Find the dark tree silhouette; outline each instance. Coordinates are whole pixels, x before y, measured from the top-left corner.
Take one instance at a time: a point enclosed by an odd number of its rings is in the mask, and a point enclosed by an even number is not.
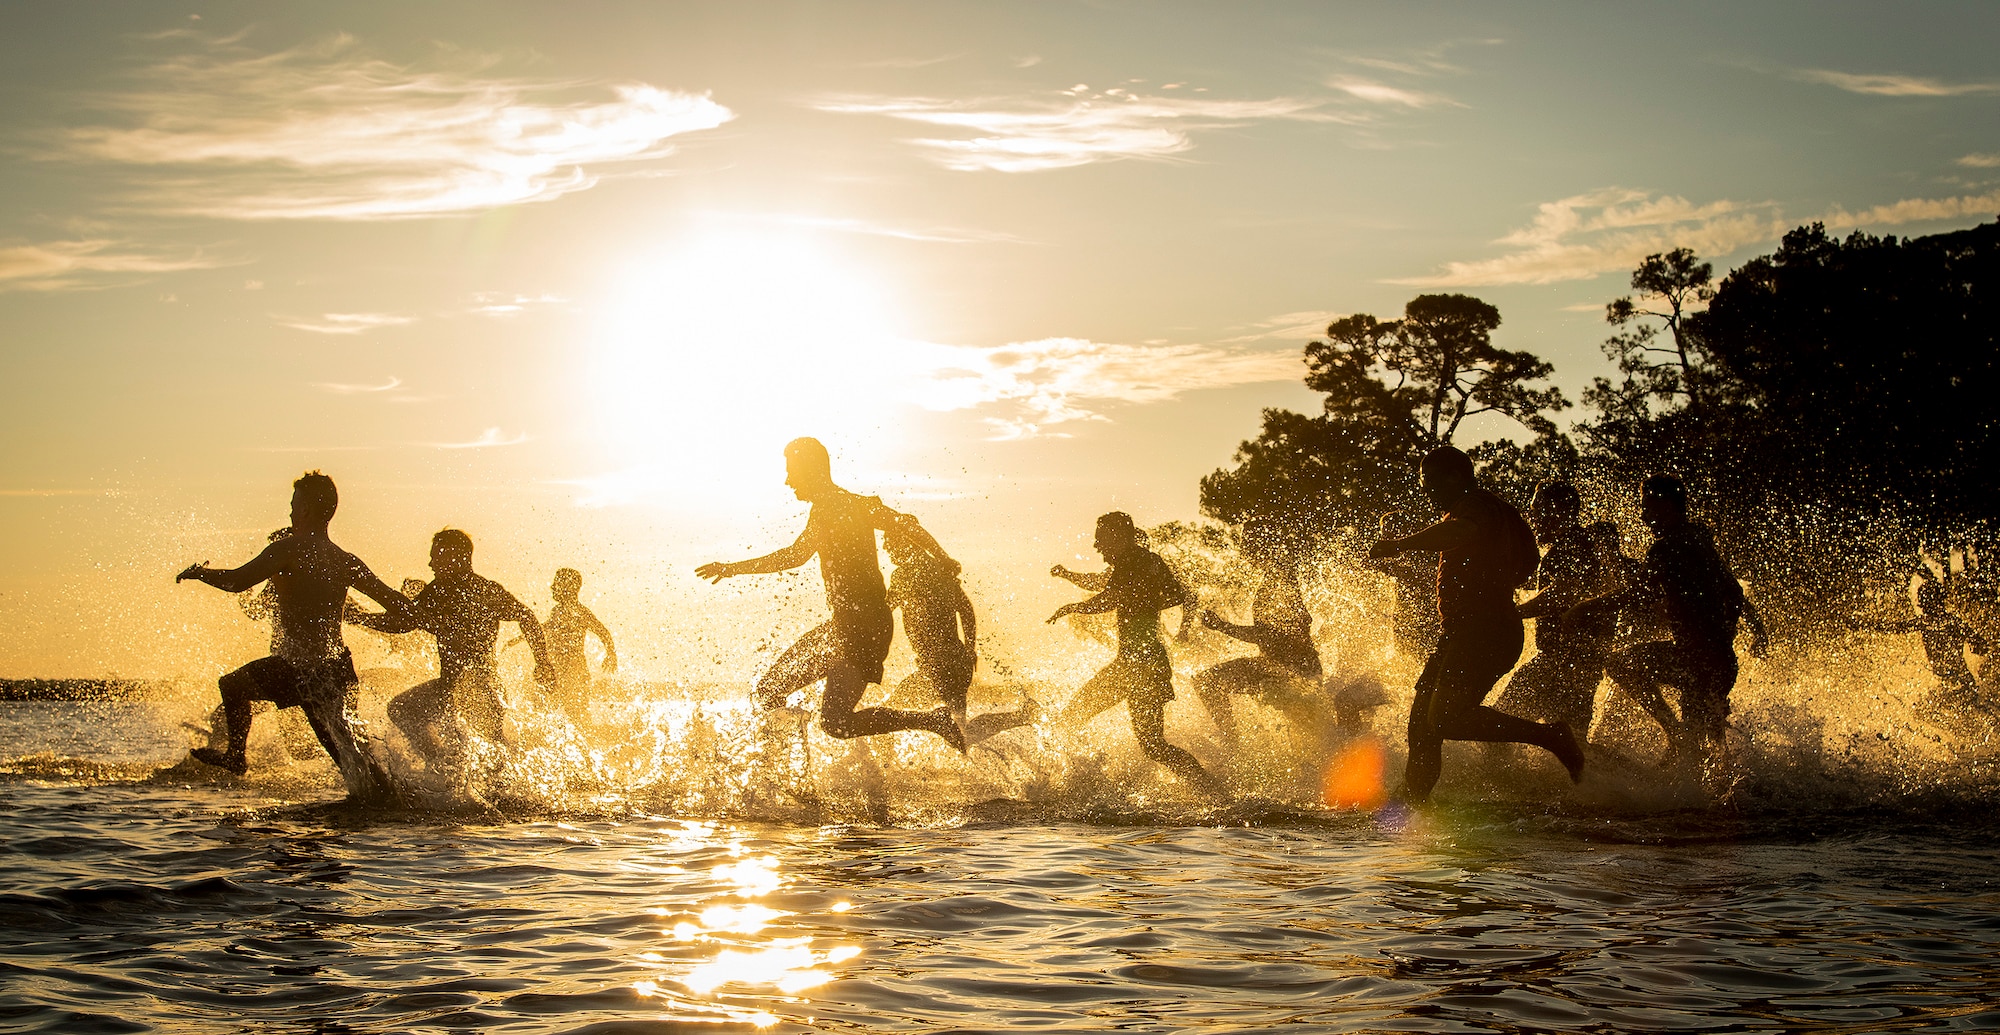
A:
[[[1712,266],[1684,247],[1647,256],[1629,279],[1636,294],[1618,299],[1606,306],[1606,321],[1623,329],[1605,342],[1604,351],[1626,379],[1618,390],[1672,406],[1678,399],[1698,415],[1708,409],[1713,393],[1713,372],[1688,322],[1713,297]],[[1670,345],[1660,343],[1662,330]]]

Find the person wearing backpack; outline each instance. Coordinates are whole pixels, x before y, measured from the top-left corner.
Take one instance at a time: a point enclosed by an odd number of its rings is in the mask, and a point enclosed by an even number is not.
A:
[[[1444,740],[1529,744],[1546,748],[1562,762],[1573,781],[1581,781],[1585,757],[1576,735],[1565,722],[1541,723],[1503,713],[1482,703],[1519,659],[1524,645],[1523,625],[1515,607],[1514,590],[1534,575],[1540,556],[1533,534],[1516,508],[1478,484],[1470,457],[1452,446],[1439,446],[1425,455],[1420,464],[1421,489],[1443,515],[1439,521],[1411,536],[1378,540],[1368,555],[1377,559],[1411,551],[1439,552],[1437,596],[1442,632],[1417,682],[1408,725],[1408,753],[1402,796],[1414,804],[1427,800],[1441,773]]]
[[[1622,608],[1659,615],[1672,639],[1643,643],[1614,653],[1605,666],[1615,685],[1639,702],[1667,733],[1669,748],[1666,763],[1679,759],[1708,759],[1722,744],[1730,708],[1728,700],[1739,670],[1733,643],[1739,620],[1745,617],[1747,603],[1740,584],[1717,551],[1709,526],[1688,519],[1686,486],[1676,475],[1652,474],[1641,485],[1641,518],[1655,536],[1636,581],[1622,590],[1576,605],[1564,623],[1598,621]],[[1663,695],[1667,686],[1680,691],[1680,713],[1677,717]],[[1765,639],[1761,623],[1750,613],[1758,654]]]

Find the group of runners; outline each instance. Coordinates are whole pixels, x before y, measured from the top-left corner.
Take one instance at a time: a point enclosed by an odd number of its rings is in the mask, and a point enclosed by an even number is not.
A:
[[[1380,563],[1435,553],[1435,637],[1413,692],[1402,798],[1421,803],[1438,783],[1445,740],[1525,744],[1547,749],[1579,781],[1598,686],[1607,675],[1660,723],[1677,758],[1707,757],[1721,744],[1737,670],[1736,625],[1747,619],[1760,652],[1765,631],[1704,525],[1689,518],[1686,488],[1673,475],[1651,475],[1641,486],[1642,518],[1655,538],[1642,563],[1618,553],[1616,531],[1581,526],[1578,490],[1562,480],[1542,484],[1526,515],[1479,483],[1467,454],[1446,445],[1422,457],[1420,487],[1442,517],[1404,536],[1384,535],[1368,553]],[[437,640],[438,675],[392,699],[387,712],[429,767],[462,754],[467,733],[498,742],[504,705],[496,672],[498,626],[516,622],[535,658],[535,679],[580,720],[588,711],[584,635],[597,634],[615,668],[610,632],[577,599],[581,576],[563,568],[552,586],[557,603],[545,624],[505,588],[473,571],[471,537],[453,528],[435,534],[431,546],[432,581],[409,594],[391,588],[328,537],[338,496],[331,478],[313,471],[294,483],[291,527],[248,564],[228,570],[193,564],[178,576],[237,593],[267,583],[273,622],[272,654],[220,678],[223,736],[193,757],[241,775],[255,701],[302,707],[354,796],[379,796],[393,783],[353,730],[359,679],[340,631],[343,621],[389,635],[424,631]],[[1012,711],[969,715],[967,698],[978,661],[976,612],[959,579],[960,566],[915,518],[835,484],[828,452],[817,440],[802,437],[785,447],[786,484],[811,508],[802,534],[786,547],[750,560],[704,563],[695,573],[708,581],[795,569],[817,557],[831,616],[784,651],[754,685],[760,709],[789,708],[798,692],[823,682],[818,721],[827,735],[845,739],[901,731],[932,732],[956,750],[1042,718],[1031,698]],[[1181,639],[1199,624],[1258,649],[1195,674],[1192,687],[1227,747],[1236,744],[1235,696],[1252,696],[1303,728],[1354,728],[1387,697],[1369,672],[1326,677],[1301,588],[1300,549],[1284,529],[1257,523],[1244,529],[1243,550],[1259,577],[1247,626],[1203,608],[1124,511],[1100,516],[1092,543],[1107,567],[1095,572],[1050,569],[1089,595],[1049,616],[1111,614],[1116,623],[1117,655],[1049,719],[1072,729],[1123,702],[1143,752],[1206,796],[1227,797],[1226,785],[1189,751],[1166,740],[1165,709],[1176,693],[1161,615],[1178,608]],[[861,705],[870,685],[883,683],[898,612],[917,667],[880,706]],[[1665,637],[1613,651],[1618,623],[1657,615]],[[1520,669],[1526,619],[1535,621],[1536,655]],[[1483,703],[1509,671],[1515,673],[1495,708]],[[379,612],[349,602],[349,589],[377,603]],[[877,534],[895,569],[884,581]]]

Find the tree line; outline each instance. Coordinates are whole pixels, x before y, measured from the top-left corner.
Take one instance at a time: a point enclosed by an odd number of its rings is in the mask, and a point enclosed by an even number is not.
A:
[[[1372,540],[1383,513],[1425,510],[1416,483],[1417,458],[1439,444],[1467,445],[1468,419],[1491,413],[1515,430],[1468,447],[1488,484],[1521,505],[1540,479],[1573,479],[1600,517],[1628,516],[1634,484],[1648,472],[1680,474],[1737,570],[1769,604],[1803,617],[1854,604],[1866,587],[1908,570],[1919,549],[1979,544],[1993,536],[2000,513],[2000,466],[1990,456],[2000,424],[2000,221],[1966,230],[1906,239],[1855,232],[1839,240],[1817,223],[1788,232],[1778,248],[1715,280],[1713,266],[1685,248],[1649,256],[1631,273],[1631,293],[1607,304],[1605,353],[1616,368],[1583,391],[1580,419],[1563,429],[1556,420],[1573,405],[1549,380],[1555,368],[1531,352],[1498,348],[1491,339],[1502,318],[1493,305],[1463,294],[1421,294],[1394,321],[1363,314],[1338,319],[1304,349],[1305,385],[1324,396],[1317,415],[1267,408],[1260,433],[1200,484],[1203,513],[1224,522],[1275,521],[1340,554]]]

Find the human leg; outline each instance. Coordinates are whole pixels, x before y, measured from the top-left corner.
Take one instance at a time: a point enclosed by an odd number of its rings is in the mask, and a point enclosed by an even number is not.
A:
[[[420,684],[395,696],[387,706],[388,715],[419,755],[428,761],[440,759],[445,755],[445,747],[432,728],[445,714],[451,690],[443,678],[436,678]]]
[[[299,704],[298,673],[285,659],[272,656],[254,661],[221,677],[218,681],[223,722],[226,727],[226,746],[218,751],[213,746],[194,749],[191,753],[196,759],[240,775],[247,772],[247,748],[255,701],[270,701],[282,708]]]
[[[838,656],[839,646],[833,622],[826,622],[809,631],[788,647],[756,683],[753,695],[759,707],[766,710],[782,707],[792,694],[826,678],[832,662]]]
[[[1238,729],[1233,712],[1232,694],[1254,692],[1264,679],[1267,665],[1261,657],[1243,657],[1228,660],[1197,673],[1192,680],[1196,695],[1223,740],[1233,748],[1238,740]]]
[[[836,658],[829,665],[825,676],[826,686],[821,705],[821,728],[832,737],[846,739],[904,730],[918,730],[936,733],[959,751],[964,752],[964,735],[948,709],[943,707],[927,711],[907,711],[882,707],[861,708],[857,707],[868,685],[854,664],[845,658]]]
[[[1614,653],[1607,659],[1605,667],[1616,688],[1628,695],[1660,726],[1671,744],[1678,744],[1684,736],[1682,721],[1665,699],[1664,686],[1676,662],[1674,646],[1671,642],[1657,641],[1640,644]]]
[[[1057,716],[1058,725],[1074,729],[1087,724],[1100,713],[1125,700],[1131,689],[1123,676],[1122,659],[1118,659],[1100,671],[1084,684]]]
[[[1164,735],[1164,711],[1167,698],[1156,693],[1134,693],[1128,701],[1128,712],[1135,737],[1147,756],[1164,765],[1208,796],[1225,800],[1229,795],[1222,783],[1205,769],[1191,753],[1168,742]]]

